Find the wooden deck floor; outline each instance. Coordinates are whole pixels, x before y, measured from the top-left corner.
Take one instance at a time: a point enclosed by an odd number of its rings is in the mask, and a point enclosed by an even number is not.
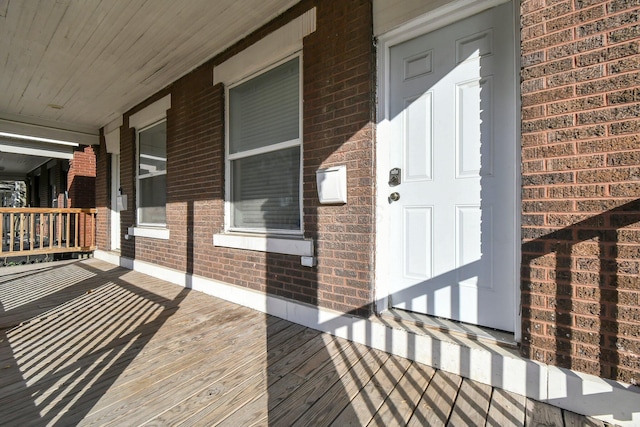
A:
[[[480,425],[502,426],[513,425],[604,425],[599,422],[413,362],[307,328],[94,259],[83,261],[41,264],[26,268],[15,267],[0,269],[0,424],[4,426],[83,425],[309,426]]]

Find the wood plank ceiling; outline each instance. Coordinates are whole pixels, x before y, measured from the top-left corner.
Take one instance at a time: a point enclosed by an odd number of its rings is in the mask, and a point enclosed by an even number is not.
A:
[[[26,122],[55,123],[59,128],[97,130],[132,107],[185,74],[293,5],[297,0],[16,0],[0,0],[0,117],[22,117]]]

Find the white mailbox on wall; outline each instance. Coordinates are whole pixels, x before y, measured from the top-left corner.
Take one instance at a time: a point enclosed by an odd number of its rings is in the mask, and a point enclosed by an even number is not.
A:
[[[321,204],[343,204],[347,203],[347,170],[346,165],[342,165],[318,170],[316,173],[317,187],[319,200]]]

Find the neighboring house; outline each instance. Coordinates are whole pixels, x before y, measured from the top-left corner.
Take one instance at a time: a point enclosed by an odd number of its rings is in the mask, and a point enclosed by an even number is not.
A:
[[[0,181],[0,207],[22,207],[26,205],[25,201],[26,195],[25,183],[20,181]]]
[[[12,265],[16,263],[31,263],[61,258],[79,252],[89,253],[92,249],[95,238],[95,208],[86,210],[92,221],[91,223],[83,210],[65,208],[91,208],[95,206],[96,157],[92,147],[78,144],[62,144],[58,141],[37,141],[38,135],[28,135],[29,140],[22,135],[2,131],[5,126],[11,126],[13,121],[0,118],[0,178],[12,180],[0,182],[1,207],[5,208],[0,216],[1,251],[4,265]],[[50,132],[45,128],[36,128],[42,132]],[[60,145],[66,146],[60,150]]]
[[[182,77],[103,126],[96,152],[97,257],[295,321],[411,358],[559,406],[621,424],[640,425],[640,191],[640,43],[637,1],[609,0],[347,0],[303,0],[250,34],[239,34],[230,46]],[[432,334],[419,335],[387,325],[383,313],[439,325]],[[441,328],[462,329],[464,333],[441,334]],[[500,335],[495,344],[477,336]]]
[[[27,174],[25,180],[28,186],[27,197],[29,207],[69,207],[86,208],[95,207],[96,157],[92,146],[82,146],[76,148],[68,155],[69,159],[50,159]]]

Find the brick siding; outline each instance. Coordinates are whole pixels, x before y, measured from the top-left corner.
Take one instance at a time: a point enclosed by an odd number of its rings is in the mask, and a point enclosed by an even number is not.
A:
[[[368,315],[371,309],[373,280],[374,202],[373,168],[374,62],[371,3],[366,0],[308,0],[298,4],[238,43],[127,113],[121,131],[121,177],[123,192],[129,196],[129,209],[120,213],[123,225],[135,225],[135,132],[127,126],[129,116],[167,93],[171,94],[172,104],[167,113],[167,222],[171,237],[169,241],[139,237],[122,241],[122,256],[145,261],[208,278],[346,312]],[[315,6],[317,7],[317,30],[305,38],[303,50],[303,188],[305,237],[316,241],[318,264],[315,268],[303,267],[298,256],[240,250],[213,246],[213,235],[224,230],[224,86],[212,84],[213,67]],[[349,203],[342,206],[319,206],[314,172],[319,168],[346,163],[348,170]],[[103,181],[100,191],[109,191]],[[107,167],[101,166],[101,173],[107,173]]]
[[[640,90],[639,2],[635,1],[571,0],[523,0],[521,4],[522,44],[522,224],[523,250],[522,277],[523,354],[535,360],[634,384],[640,382]]]
[[[371,37],[372,29],[370,5],[365,1],[339,2],[320,2],[318,9],[318,30],[305,40],[304,61],[304,95],[305,103],[304,118],[305,162],[304,169],[305,189],[304,193],[305,221],[308,236],[317,239],[318,265],[316,279],[320,304],[345,312],[363,307],[366,314],[372,300],[373,264],[370,253],[374,243],[374,216],[373,123],[374,55]],[[347,165],[348,204],[343,206],[325,206],[318,203],[315,173],[317,169],[342,164]]]
[[[69,160],[69,170],[67,174],[67,190],[69,194],[68,206],[78,208],[91,208],[95,207],[96,191],[95,185],[96,177],[96,156],[93,147],[89,146],[82,146],[74,151],[73,159]]]
[[[104,134],[101,130],[100,135],[100,145],[94,148],[96,159],[96,171],[95,194],[96,207],[98,211],[96,218],[96,244],[98,248],[107,250],[112,249],[110,241],[111,225],[111,213],[110,215],[111,203],[110,195],[111,193],[111,167],[110,169],[111,160],[110,156],[106,151],[106,145],[104,141]]]

